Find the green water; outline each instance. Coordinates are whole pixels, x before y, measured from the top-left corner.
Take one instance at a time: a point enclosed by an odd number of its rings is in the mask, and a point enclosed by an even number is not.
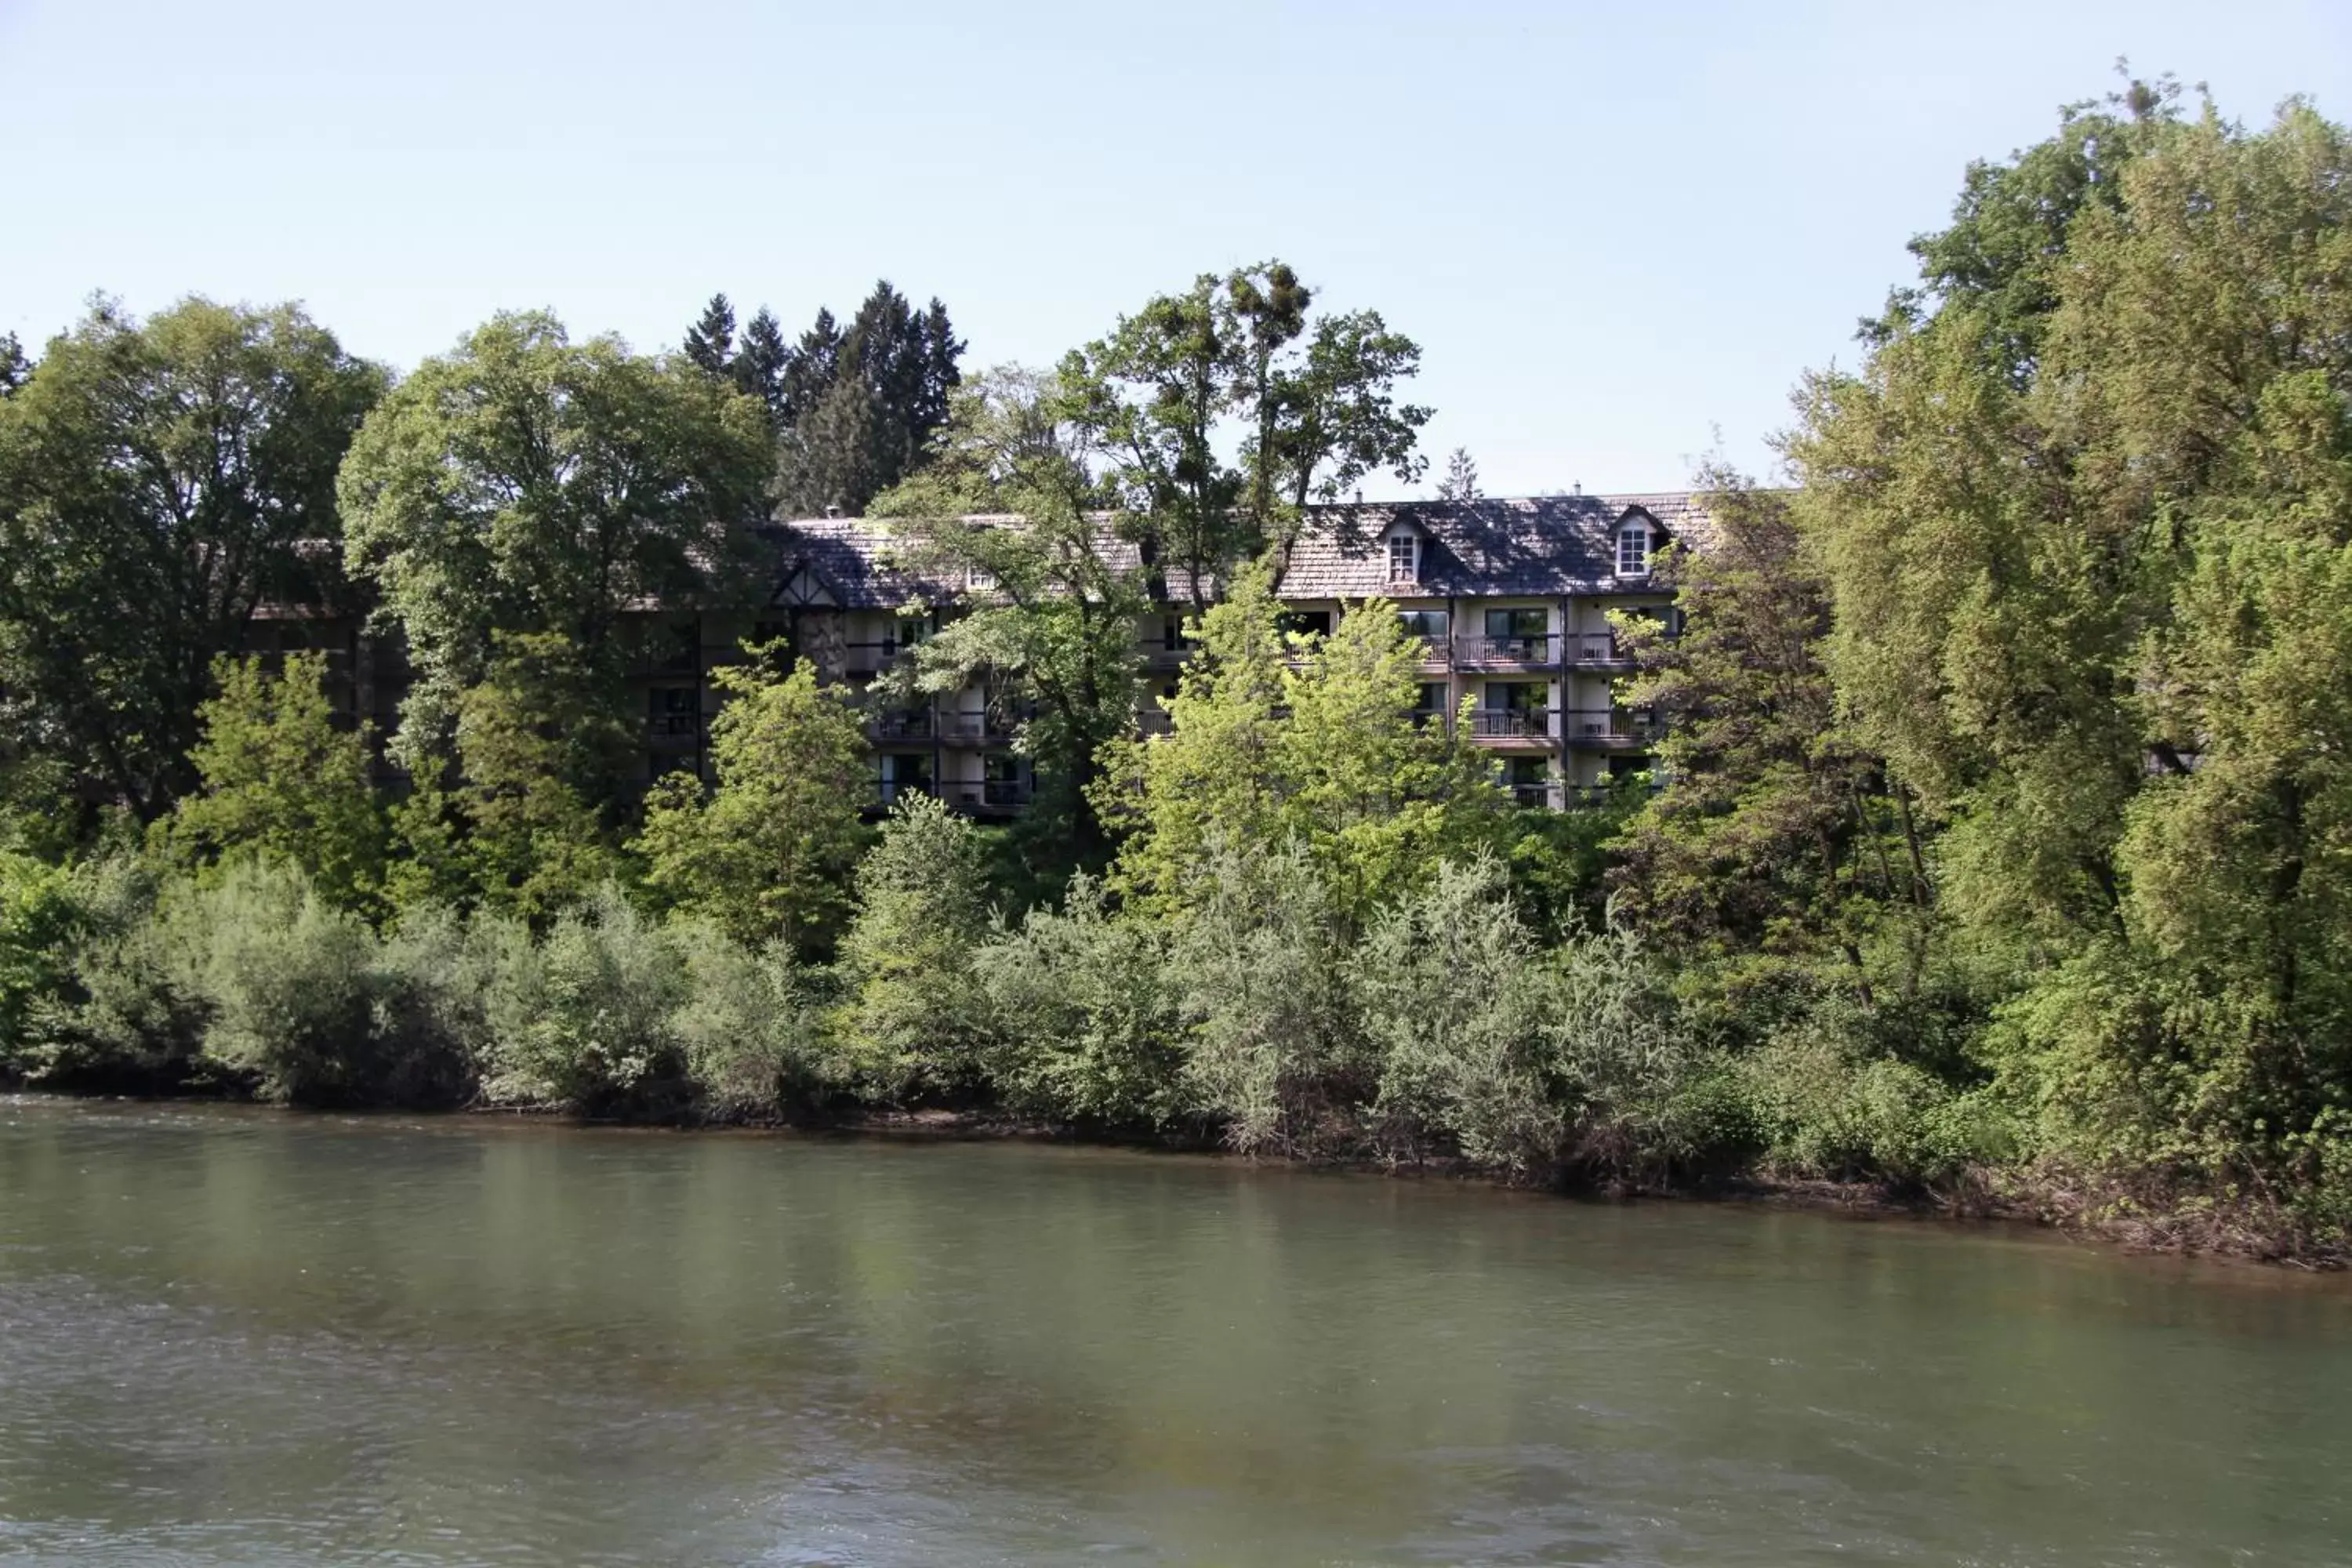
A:
[[[2139,1564],[2352,1563],[2352,1293],[2343,1282],[2113,1256],[2013,1234],[1681,1205],[1595,1206],[1440,1184],[1251,1169],[1233,1163],[1013,1145],[844,1142],[0,1100],[0,1563],[180,1564],[1313,1563]]]

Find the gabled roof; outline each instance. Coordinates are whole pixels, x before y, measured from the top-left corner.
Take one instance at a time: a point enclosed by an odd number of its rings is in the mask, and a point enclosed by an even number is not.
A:
[[[1314,507],[1294,549],[1280,593],[1284,599],[1351,598],[1368,596],[1546,596],[1611,592],[1624,586],[1613,574],[1612,534],[1627,516],[1643,516],[1669,537],[1686,536],[1705,527],[1698,494],[1668,492]],[[1408,524],[1423,537],[1415,582],[1392,583],[1383,541],[1394,524]]]

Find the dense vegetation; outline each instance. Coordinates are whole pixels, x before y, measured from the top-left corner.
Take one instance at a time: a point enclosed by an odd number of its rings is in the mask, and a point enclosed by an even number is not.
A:
[[[610,1115],[772,1119],[936,1105],[1311,1157],[1456,1162],[1528,1181],[1667,1184],[1744,1173],[1871,1181],[2317,1258],[2352,1237],[2352,146],[2300,103],[2255,133],[2139,85],[2006,162],[1971,168],[1950,228],[1915,241],[1921,276],[1864,324],[1862,364],[1804,383],[1781,489],[1714,472],[1711,535],[1660,563],[1681,625],[1626,619],[1643,667],[1624,695],[1673,715],[1656,787],[1570,814],[1517,811],[1461,738],[1412,719],[1417,678],[1397,619],[1374,602],[1312,639],[1286,633],[1273,594],[1306,508],[1382,470],[1416,480],[1422,409],[1398,400],[1419,351],[1371,311],[1324,315],[1291,268],[1269,262],[1156,300],[1052,369],[962,376],[943,307],[919,313],[886,284],[844,332],[825,314],[795,349],[763,310],[740,340],[720,296],[671,356],[572,340],[546,315],[500,316],[396,383],[299,314],[189,302],[142,324],[104,305],[0,384],[0,725],[9,846],[0,857],[0,1071],[58,1088],[227,1089],[303,1103],[523,1104]],[[755,523],[772,503],[893,517],[904,562],[992,583],[883,679],[886,697],[992,684],[1023,707],[1041,795],[1017,825],[986,829],[919,797],[870,823],[857,702],[770,645],[723,671],[710,777],[625,787],[633,605],[731,608]],[[417,680],[391,737],[338,723],[323,658],[236,657],[261,604],[363,595],[404,637]],[[1136,616],[1161,599],[1187,608],[1197,642],[1161,736],[1136,737]],[[1475,466],[1457,452],[1445,492],[1475,495]],[[415,783],[376,786],[379,743]]]

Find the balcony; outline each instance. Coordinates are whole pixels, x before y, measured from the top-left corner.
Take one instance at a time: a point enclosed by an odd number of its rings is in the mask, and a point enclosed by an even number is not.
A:
[[[868,722],[869,734],[877,741],[926,740],[933,737],[936,726],[933,714],[927,710],[898,710],[877,714]]]
[[[960,711],[940,714],[937,720],[938,733],[941,739],[953,743],[974,744],[1003,744],[1010,742],[1018,722],[1013,716],[994,711],[975,712]]]
[[[1515,806],[1523,809],[1540,809],[1549,806],[1551,789],[1548,784],[1516,784],[1509,785]]]
[[[1566,659],[1579,668],[1612,669],[1632,668],[1634,662],[1629,651],[1621,647],[1613,635],[1609,633],[1577,634],[1567,640]]]
[[[1138,711],[1138,732],[1146,737],[1171,734],[1174,731],[1173,715],[1162,709],[1147,709]]]
[[[952,781],[940,787],[939,797],[958,810],[989,814],[1016,811],[1030,803],[1031,792],[1027,784],[1014,780],[988,780],[984,781]]]
[[[915,645],[892,638],[879,640],[850,641],[844,644],[844,670],[850,675],[874,675],[889,667],[901,651]]]
[[[669,745],[696,743],[700,740],[702,729],[702,715],[692,712],[673,712],[652,715],[646,720],[646,732],[649,740],[656,743]]]
[[[1548,668],[1558,663],[1558,637],[1549,633],[1487,637],[1465,637],[1454,639],[1454,655],[1458,663],[1476,667]]]
[[[1471,714],[1472,734],[1475,739],[1493,741],[1549,742],[1552,739],[1551,714],[1549,710],[1480,709]]]
[[[1635,746],[1654,743],[1663,734],[1663,725],[1653,717],[1622,710],[1563,714],[1562,734],[1570,743]]]

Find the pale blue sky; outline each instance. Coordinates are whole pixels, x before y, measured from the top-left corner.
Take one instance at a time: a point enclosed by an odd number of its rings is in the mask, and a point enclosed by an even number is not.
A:
[[[977,363],[1047,360],[1191,275],[1279,254],[1339,306],[1375,306],[1423,345],[1430,457],[1466,445],[1494,493],[1676,487],[1712,444],[1755,469],[1801,370],[1853,356],[1853,322],[1908,271],[1903,241],[1946,214],[1966,162],[2041,139],[2060,102],[2108,90],[2113,59],[2210,83],[2226,113],[2259,123],[2293,91],[2352,118],[2352,0],[1963,5],[754,5],[746,0],[415,0],[362,5],[332,0],[0,0],[0,328],[44,340],[100,289],[146,312],[190,291],[253,301],[299,297],[353,350],[407,367],[498,308],[551,305],[577,332],[615,330],[641,347],[671,343],[716,288],[799,329],[820,303],[852,307],[877,275],[947,301]]]

